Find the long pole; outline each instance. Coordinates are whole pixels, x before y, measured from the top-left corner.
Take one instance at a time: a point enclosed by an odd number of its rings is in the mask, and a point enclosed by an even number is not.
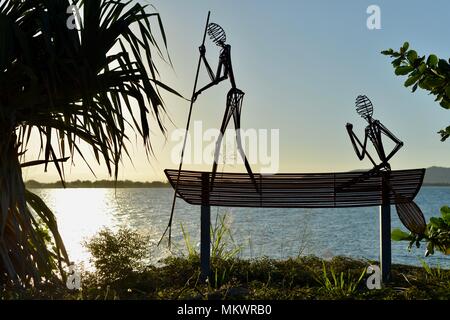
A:
[[[165,231],[158,244],[161,242],[168,230],[169,230],[169,237],[168,242],[170,248],[171,240],[171,229],[173,218],[175,206],[177,195],[177,191],[179,183],[180,176],[182,168],[185,149],[187,141],[189,126],[190,128],[190,123],[194,102],[194,96],[196,92],[198,79],[201,63],[201,55],[199,58],[196,73],[193,90],[191,98],[189,111],[187,121],[185,135],[183,143],[177,177],[171,210],[171,213],[168,225]],[[210,15],[210,11],[208,11],[206,23],[203,36],[202,42],[202,46],[204,46],[206,38],[207,30],[209,23]]]

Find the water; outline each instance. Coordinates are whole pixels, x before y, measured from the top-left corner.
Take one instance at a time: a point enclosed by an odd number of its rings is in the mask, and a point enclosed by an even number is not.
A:
[[[325,209],[270,209],[248,208],[222,208],[212,207],[213,224],[217,213],[228,213],[228,221],[236,243],[243,246],[241,258],[255,258],[264,256],[281,259],[302,254],[311,254],[328,258],[337,255],[379,260],[379,209],[375,207],[367,208]],[[170,254],[166,246],[155,247],[168,221],[173,194],[173,190],[168,188],[150,188],[144,189],[40,189],[32,190],[42,197],[56,215],[62,237],[72,261],[89,263],[89,255],[82,245],[82,241],[87,240],[104,226],[114,230],[123,225],[150,235],[152,242],[152,261],[156,262]],[[200,207],[188,205],[183,200],[178,199],[175,213],[173,235],[174,250],[177,254],[185,248],[180,223],[188,232],[193,243],[198,246],[199,238]],[[450,204],[450,187],[430,187],[422,188],[416,199],[417,204],[421,207],[428,221],[429,217],[438,215],[441,205]],[[407,242],[392,242],[392,262],[419,266],[425,250],[423,246],[410,252],[406,250]],[[438,253],[426,259],[429,264],[450,267],[450,257]],[[392,217],[392,228],[400,227],[404,230],[393,208]]]

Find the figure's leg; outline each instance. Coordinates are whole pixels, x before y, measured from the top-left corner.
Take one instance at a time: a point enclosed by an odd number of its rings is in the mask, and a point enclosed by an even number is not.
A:
[[[246,156],[242,145],[242,141],[240,131],[240,118],[244,93],[238,89],[234,89],[229,96],[227,102],[232,105],[234,125],[235,125],[236,135],[237,148],[243,160],[247,171],[254,185],[257,192],[260,192],[255,178],[249,163]]]
[[[216,142],[215,150],[214,155],[214,159],[211,178],[210,185],[210,189],[212,190],[215,177],[217,170],[218,162],[220,153],[221,145],[222,140],[225,133],[226,128],[231,118],[232,114],[231,106],[227,103],[226,109],[222,123],[220,130],[220,134]]]
[[[343,192],[355,185],[355,184],[363,182],[368,179],[374,176],[379,174],[382,168],[384,168],[384,167],[380,165],[376,165],[376,166],[368,171],[363,172],[358,176],[340,185],[335,187],[335,192],[338,193]]]

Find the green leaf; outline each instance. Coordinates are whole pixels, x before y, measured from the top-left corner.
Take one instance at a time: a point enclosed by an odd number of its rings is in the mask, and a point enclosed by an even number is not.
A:
[[[450,136],[450,127],[448,127],[448,130],[441,130],[437,133],[441,135],[441,142],[443,142],[447,140]]]
[[[440,103],[441,107],[445,108],[446,109],[450,109],[450,101],[443,99]]]
[[[409,73],[415,69],[411,66],[400,66],[395,69],[395,74],[398,75],[405,75]]]
[[[426,70],[427,69],[427,65],[425,63],[421,63],[418,68],[419,73],[423,74]]]
[[[443,218],[447,224],[450,224],[450,207],[448,206],[443,206],[440,210],[441,214]]]
[[[403,53],[404,53],[408,50],[409,46],[409,43],[408,42],[404,42],[403,46],[400,48],[400,52]]]
[[[447,98],[449,98],[450,100],[450,85],[447,85],[445,88],[445,92],[447,96]]]
[[[418,56],[416,51],[412,50],[411,50],[407,53],[407,57],[411,64],[413,64],[415,60],[416,60]]]
[[[403,60],[403,58],[401,57],[394,59],[392,62],[393,67],[396,68],[400,66]]]
[[[444,59],[440,59],[438,63],[438,68],[440,69],[441,73],[450,72],[450,67],[449,63],[445,60]]]
[[[407,87],[408,87],[414,84],[420,79],[420,75],[415,75],[417,76],[411,76],[406,80],[404,84],[406,88]]]
[[[427,79],[423,78],[418,82],[419,87],[425,90],[431,90],[431,87],[427,84],[425,80]]]
[[[445,80],[443,78],[434,76],[430,76],[424,79],[424,83],[426,86],[427,87],[432,89],[433,88],[438,87],[444,84],[445,82]]]
[[[415,237],[409,233],[407,233],[397,228],[391,232],[391,239],[395,241],[410,241]]]
[[[434,244],[431,242],[430,241],[427,245],[427,249],[425,255],[426,256],[433,255],[434,253]]]
[[[427,61],[427,65],[431,67],[436,67],[438,63],[439,60],[437,56],[433,54],[432,54],[428,57]]]
[[[436,227],[434,228],[441,229],[443,227],[445,227],[445,223],[443,219],[442,218],[432,217],[431,216],[430,221],[431,226]]]

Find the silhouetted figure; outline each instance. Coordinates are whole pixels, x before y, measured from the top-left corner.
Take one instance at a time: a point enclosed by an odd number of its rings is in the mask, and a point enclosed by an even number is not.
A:
[[[240,131],[241,124],[240,121],[244,92],[237,88],[233,72],[231,58],[231,46],[225,43],[226,39],[226,35],[223,29],[218,25],[211,22],[208,26],[207,32],[213,42],[221,48],[218,65],[216,73],[214,73],[207,60],[205,55],[206,49],[204,45],[199,47],[201,58],[208,72],[211,82],[196,92],[193,97],[194,102],[200,94],[211,87],[218,84],[224,80],[229,79],[231,84],[231,88],[227,95],[226,108],[222,123],[220,130],[220,135],[216,143],[211,180],[211,188],[213,188],[214,179],[217,171],[218,161],[222,139],[231,118],[233,118],[234,124],[236,131],[237,148],[243,160],[247,171],[251,178],[257,192],[260,192],[253,173],[242,146]]]
[[[364,95],[359,95],[356,100],[356,109],[358,114],[368,122],[368,125],[365,130],[364,142],[362,144],[353,131],[353,126],[351,123],[347,123],[346,128],[355,151],[359,159],[363,160],[366,155],[375,167],[371,170],[389,170],[391,169],[389,161],[399,150],[404,144],[378,120],[373,119],[373,106],[370,100]],[[370,155],[367,150],[367,142],[369,138],[377,153],[381,163],[377,164]],[[383,144],[383,135],[392,140],[396,145],[389,154],[386,154]]]
[[[419,207],[412,201],[398,194],[391,185],[389,175],[391,168],[389,161],[402,147],[403,143],[378,120],[373,119],[373,106],[370,100],[364,95],[359,95],[356,100],[356,112],[369,123],[365,130],[365,135],[363,144],[353,132],[353,124],[347,123],[346,128],[352,143],[354,149],[359,159],[363,160],[366,155],[374,166],[371,170],[362,173],[360,177],[352,180],[337,188],[337,192],[342,192],[360,182],[373,176],[378,175],[381,170],[389,173],[384,177],[387,178],[387,183],[389,190],[396,198],[396,210],[399,217],[403,224],[412,232],[418,234],[424,234],[426,227],[425,217]],[[378,165],[367,151],[367,140],[371,141],[381,161]],[[387,155],[383,145],[383,136],[392,140],[396,145]]]

